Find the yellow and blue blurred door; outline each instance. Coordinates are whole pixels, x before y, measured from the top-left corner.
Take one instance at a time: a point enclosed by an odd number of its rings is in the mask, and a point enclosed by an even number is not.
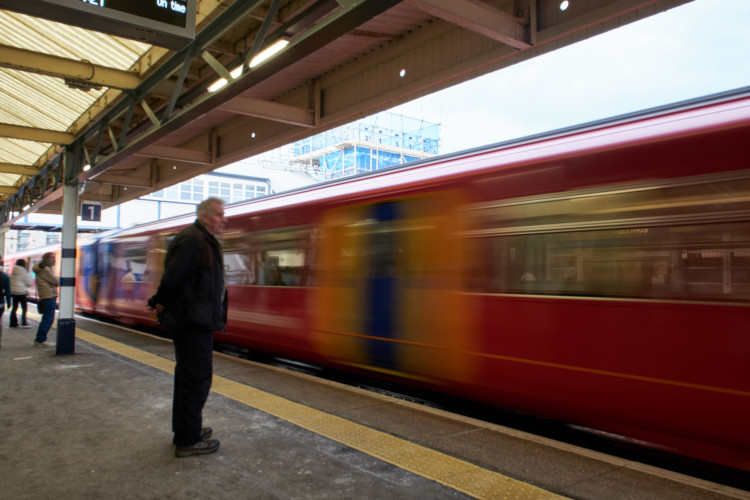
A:
[[[397,338],[399,291],[399,272],[398,253],[404,244],[397,229],[402,214],[397,213],[403,206],[394,202],[387,202],[368,207],[369,217],[371,221],[370,229],[361,240],[364,247],[361,251],[366,255],[363,277],[363,288],[364,295],[362,305],[363,332],[365,336],[367,363],[385,370],[397,370],[395,357],[396,347],[392,340]]]
[[[463,254],[459,223],[460,206],[454,194],[442,193],[437,195],[408,198],[334,209],[325,214],[319,241],[320,285],[316,290],[313,324],[315,344],[320,354],[339,363],[403,377],[434,379],[436,372],[447,378],[464,380],[470,376],[468,358],[474,335],[463,294],[459,290]]]

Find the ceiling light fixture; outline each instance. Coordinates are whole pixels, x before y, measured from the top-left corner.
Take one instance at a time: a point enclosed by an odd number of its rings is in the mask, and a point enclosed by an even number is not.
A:
[[[289,39],[281,38],[263,50],[254,57],[251,61],[249,65],[250,69],[256,67],[265,61],[277,54],[281,51],[289,44]]]
[[[289,44],[289,40],[282,38],[273,43],[254,57],[248,67],[253,68],[277,54]],[[208,87],[208,92],[214,92],[224,87],[228,82],[225,78],[221,78]],[[242,66],[238,66],[231,71],[230,75],[233,80],[239,77],[242,73]]]
[[[225,86],[228,82],[225,78],[221,78],[208,87],[208,92],[214,92]],[[229,73],[233,81],[240,76],[242,71],[242,66],[239,66],[235,68]]]

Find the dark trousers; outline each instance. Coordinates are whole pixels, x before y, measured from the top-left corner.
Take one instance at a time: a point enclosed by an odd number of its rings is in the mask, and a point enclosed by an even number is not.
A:
[[[56,298],[52,298],[48,299],[42,299],[38,302],[40,303],[42,316],[38,326],[35,341],[40,342],[46,342],[48,334],[54,322],[55,314],[57,307]]]
[[[27,307],[28,309],[27,300],[27,294],[17,295],[13,294],[12,297],[12,307],[10,315],[9,326],[12,327],[16,327],[19,325],[17,317],[17,312],[19,304],[20,304],[22,312],[22,325],[27,325]]]
[[[171,331],[174,341],[176,363],[174,377],[174,387],[172,425],[174,434],[174,441],[177,446],[189,446],[201,440],[202,418],[202,410],[209,394],[212,381],[213,341],[213,332],[205,330],[190,330]]]

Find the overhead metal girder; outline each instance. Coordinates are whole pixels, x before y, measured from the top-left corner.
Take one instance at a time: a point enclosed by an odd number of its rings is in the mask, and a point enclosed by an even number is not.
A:
[[[221,36],[223,32],[263,4],[263,0],[258,0],[254,2],[236,2],[228,8],[215,20],[198,34],[193,42],[174,55],[151,74],[134,90],[129,99],[123,100],[116,104],[112,109],[85,131],[79,139],[84,141],[91,137],[96,137],[96,144],[89,158],[91,169],[86,175],[82,176],[82,180],[95,177],[105,170],[100,164],[96,165],[99,158],[103,134],[111,134],[111,124],[127,111],[138,105],[147,112],[153,128],[159,129],[163,120],[168,118],[182,89],[182,83],[190,63],[195,56],[201,53]],[[172,96],[166,110],[159,119],[144,100],[151,92],[176,72],[182,73],[182,80],[173,86]],[[118,140],[114,140],[115,151],[106,158],[111,159],[121,150],[125,142],[122,137]]]
[[[404,0],[409,4],[416,8],[449,22],[513,47],[520,50],[529,48],[531,44],[527,41],[529,20],[512,16],[490,5],[478,0]]]
[[[124,175],[103,174],[97,178],[97,181],[120,186],[141,187],[152,187],[152,183],[151,179],[137,177]]]
[[[271,4],[251,48],[244,57],[242,68],[243,73],[248,71],[250,63],[263,46],[268,30],[274,22],[274,19],[281,3],[281,0],[271,0]]]
[[[7,124],[0,124],[0,136],[9,138],[58,144],[67,144],[75,140],[75,135],[70,133],[15,125]]]
[[[134,154],[141,156],[199,164],[210,165],[212,162],[211,154],[207,152],[191,150],[181,148],[161,146],[155,146],[151,145]],[[101,180],[101,175],[98,179]]]
[[[40,169],[32,166],[26,165],[17,164],[9,163],[0,163],[0,169],[3,173],[23,175],[35,175],[39,173]]]
[[[0,209],[0,214],[6,221],[13,217],[12,213],[31,212],[38,210],[47,204],[58,199],[62,196],[63,176],[63,160],[59,155],[54,161],[45,167],[7,200]]]
[[[88,61],[78,61],[18,48],[0,45],[0,67],[14,69],[38,74],[75,80],[89,85],[123,89],[135,88],[144,80],[136,74],[128,71],[119,70],[94,64]]]
[[[94,87],[98,86],[121,90],[137,88],[145,79],[133,72],[94,64],[85,60],[75,60],[0,44],[0,67],[60,78],[73,83],[79,83],[83,87],[89,86]],[[174,88],[174,84],[168,81],[164,81],[151,91],[153,95],[164,96],[170,96]]]
[[[206,94],[172,112],[176,102],[175,94],[166,109],[158,126],[153,125],[130,142],[123,143],[122,138],[118,141],[118,150],[102,159],[97,158],[98,150],[92,159],[91,169],[80,174],[81,179],[95,179],[119,160],[119,155],[134,155],[184,125],[240,95],[241,93],[285,68],[290,62],[300,60],[375,16],[398,4],[402,0],[356,0],[351,8],[338,10],[327,19],[313,26],[309,31],[300,33],[281,54],[262,65],[248,71],[230,83],[219,92]],[[224,31],[249,11],[253,10],[265,2],[255,2],[249,6],[243,2],[236,2],[221,14],[214,22],[199,33],[193,43],[175,55],[132,93],[136,96],[148,96],[149,89],[167,75],[185,69],[194,57],[198,57]],[[123,113],[132,103],[123,101],[84,134],[84,138],[101,132],[101,127]],[[175,93],[180,92],[179,78]]]
[[[300,108],[257,99],[238,97],[230,101],[221,105],[220,108],[236,114],[255,117],[295,125],[302,127],[311,127],[315,126],[314,113],[310,110]]]

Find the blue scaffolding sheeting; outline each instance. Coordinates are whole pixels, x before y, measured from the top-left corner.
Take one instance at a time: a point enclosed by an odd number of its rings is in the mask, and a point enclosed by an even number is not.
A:
[[[439,154],[440,125],[388,112],[384,112],[294,143],[293,148],[294,162],[316,177],[319,182],[390,167],[433,156]]]

